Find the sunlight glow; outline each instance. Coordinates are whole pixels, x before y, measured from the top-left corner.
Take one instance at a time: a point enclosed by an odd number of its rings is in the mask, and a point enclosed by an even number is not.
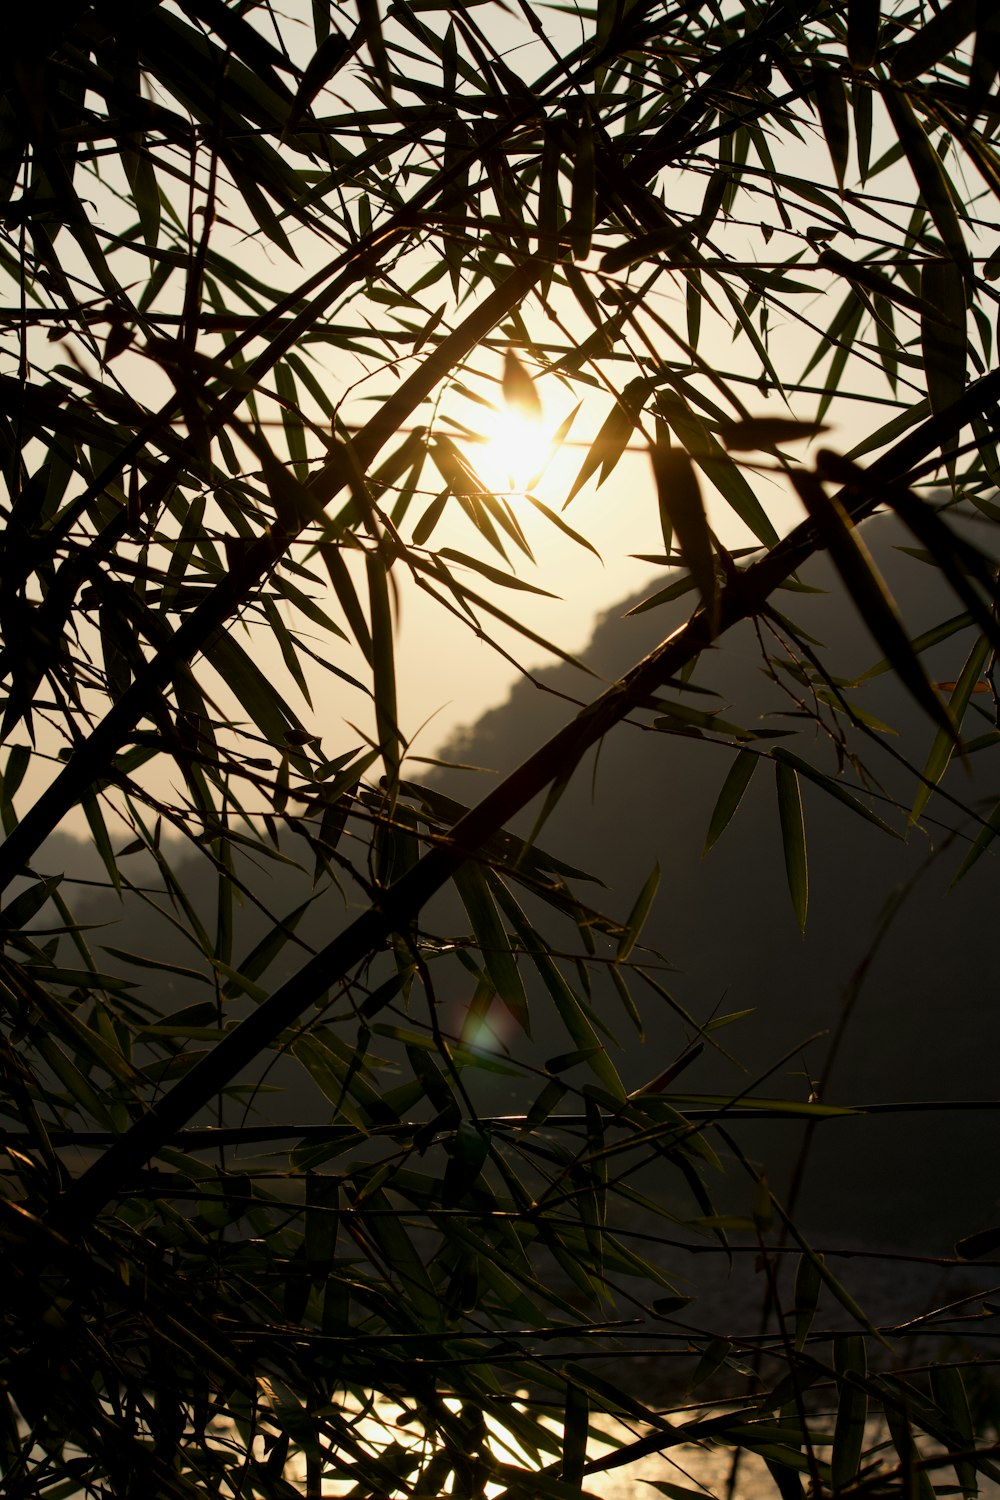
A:
[[[554,449],[551,432],[546,424],[517,407],[509,406],[494,413],[484,434],[484,440],[470,456],[480,477],[494,491],[522,493],[532,487],[551,459]]]

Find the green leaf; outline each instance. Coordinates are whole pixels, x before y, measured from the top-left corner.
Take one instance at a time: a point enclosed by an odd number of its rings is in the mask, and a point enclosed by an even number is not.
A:
[[[703,856],[708,853],[724,832],[739,806],[761,757],[758,752],[745,748],[738,751],[724,782],[712,813],[703,851]]]
[[[726,1363],[733,1351],[730,1342],[723,1338],[715,1338],[709,1342],[703,1351],[694,1372],[690,1384],[693,1391],[703,1384]]]
[[[449,1156],[442,1191],[442,1201],[446,1207],[452,1206],[461,1200],[477,1181],[490,1153],[490,1137],[487,1131],[463,1120],[459,1125],[450,1145]]]
[[[206,646],[206,655],[267,742],[272,745],[283,745],[288,731],[303,731],[304,726],[287,706],[271,681],[247,652],[230,633],[222,633]]]
[[[769,546],[777,542],[777,535],[752,488],[738,466],[724,449],[699,415],[677,391],[660,391],[657,397],[657,409],[710,482],[715,485],[736,514],[762,543]]]
[[[868,1374],[865,1341],[862,1335],[838,1335],[834,1340],[834,1366],[838,1383],[838,1402],[831,1463],[831,1478],[834,1491],[846,1488],[857,1481],[860,1470],[868,1411],[868,1397],[866,1391],[849,1377],[863,1382]]]
[[[290,456],[293,462],[293,473],[300,483],[305,483],[309,475],[308,456],[304,423],[298,403],[297,383],[288,362],[280,361],[275,366],[274,372],[276,391],[281,400],[281,417]]]
[[[321,40],[317,37],[319,44],[306,65],[291,109],[287,129],[294,129],[303,116],[311,107],[317,96],[352,56],[356,47],[337,29],[329,30],[330,23],[329,10],[321,7],[327,33]]]
[[[930,1369],[930,1383],[932,1397],[946,1419],[947,1425],[945,1440],[950,1451],[967,1455],[975,1451],[977,1445],[967,1393],[961,1370],[954,1365],[936,1364]],[[955,1471],[964,1495],[970,1500],[978,1494],[976,1463],[967,1456],[955,1459]]]
[[[98,796],[92,791],[87,791],[82,800],[82,806],[97,850],[114,889],[120,894],[121,890],[121,877],[110,836],[109,836]]]
[[[956,746],[954,733],[941,730],[936,735],[923,770],[922,784],[918,787],[909,816],[910,824],[916,822],[926,806],[935,787],[939,785],[949,765]],[[960,675],[952,690],[949,701],[950,720],[960,727],[977,684],[981,682],[983,671],[991,651],[990,643],[983,637],[978,637],[971,648]]]
[[[693,247],[690,229],[670,225],[634,237],[605,253],[601,261],[601,272],[610,275],[639,261],[645,261],[660,255],[669,256],[672,263],[677,252],[682,251],[682,259],[685,263],[691,259]]]
[[[976,837],[964,858],[951,884],[955,884],[964,877],[1000,832],[1000,800],[998,800],[988,814]]]
[[[805,931],[808,903],[808,876],[804,820],[797,772],[781,760],[775,762],[775,776],[783,850],[787,881],[797,922],[801,932]]]
[[[794,1294],[794,1344],[799,1352],[805,1348],[816,1313],[822,1281],[819,1265],[814,1260],[803,1254],[799,1259],[796,1275]]]
[[[660,868],[657,860],[643,885],[626,922],[618,944],[615,962],[623,962],[629,957],[640,935],[658,890],[660,879]]]
[[[498,885],[497,892],[501,905],[543,981],[566,1029],[578,1050],[586,1056],[589,1066],[599,1081],[619,1103],[624,1103],[627,1096],[621,1080],[597,1034],[586,1007],[568,983],[536,932],[508,891]]]
[[[769,752],[772,758],[789,766],[799,775],[805,777],[858,815],[872,823],[884,833],[896,838],[903,838],[902,834],[881,818],[871,809],[850,793],[839,780],[820,771],[783,746],[777,746]]]
[[[935,722],[954,738],[955,727],[927,678],[897,612],[895,605],[863,542],[838,499],[827,495],[820,480],[811,474],[797,471],[791,478],[830,553],[834,563],[865,623],[889,660],[898,676],[914,698]]]
[[[919,653],[969,628],[973,624],[971,614],[963,612],[946,620],[913,638],[911,644],[913,651]],[[887,659],[882,659],[862,674],[856,681],[860,683],[891,670],[891,664]]]
[[[391,95],[391,75],[388,54],[383,36],[381,18],[378,0],[357,0],[359,19],[359,29],[368,48],[378,79],[387,95]]]
[[[466,862],[455,874],[455,884],[470,921],[477,946],[479,946],[487,972],[495,987],[498,997],[527,1036],[531,1034],[529,1006],[510,939],[500,917],[488,877],[478,865]],[[493,889],[499,888],[501,884],[498,880]]]

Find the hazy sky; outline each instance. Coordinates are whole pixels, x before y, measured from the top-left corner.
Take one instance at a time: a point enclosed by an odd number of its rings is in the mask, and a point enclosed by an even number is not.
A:
[[[559,597],[551,599],[469,580],[540,638],[530,642],[483,615],[483,623],[510,658],[491,649],[407,581],[401,566],[397,646],[399,723],[417,755],[433,755],[458,726],[474,722],[484,709],[502,700],[519,676],[517,663],[530,669],[552,660],[544,641],[575,653],[586,644],[596,616],[656,578],[656,568],[631,556],[663,551],[654,488],[645,454],[628,453],[602,489],[591,483],[577,496],[564,518],[595,546],[603,562],[562,535],[524,501],[514,502],[535,555],[535,566],[512,551],[518,577]],[[225,218],[225,191],[212,243],[271,285],[293,287],[331,255],[331,247],[291,231],[297,265],[257,234],[250,238]],[[302,717],[323,736],[331,756],[360,743],[354,725],[371,734],[372,716],[368,701],[319,671],[313,714],[302,704]],[[318,368],[350,421],[365,421],[379,392],[391,388],[385,365],[346,353],[324,357]],[[566,446],[535,491],[548,506],[560,511],[591,437],[609,409],[610,397],[599,389],[580,413],[569,436],[585,446]],[[779,262],[791,249],[771,201],[762,195],[753,208],[760,221],[744,219],[712,235],[721,250],[743,260],[766,253]],[[756,376],[758,362],[744,339],[734,344],[730,319],[705,312],[700,350],[710,367]],[[775,364],[791,380],[800,377],[818,336],[799,319],[773,317],[771,332]],[[781,169],[828,185],[833,178],[824,143],[813,126],[807,126],[802,144],[775,143]],[[845,451],[884,421],[890,411],[848,400],[836,402],[827,419],[834,425],[828,439]],[[529,78],[546,65],[538,45],[496,5],[481,12],[491,31],[510,30],[509,63]],[[451,547],[503,568],[503,560],[483,546],[453,500],[433,538],[433,547]],[[801,515],[784,482],[761,473],[753,483],[779,533]],[[462,379],[498,404],[502,349],[479,350]],[[123,382],[151,403],[158,397],[151,364],[138,353],[125,355],[115,366]],[[554,375],[547,375],[538,384],[549,431],[568,413],[576,398]],[[682,170],[665,185],[672,208],[698,208],[705,178]],[[292,0],[282,34],[309,55],[312,14],[306,0]],[[726,546],[746,545],[751,539],[724,507],[710,503],[710,518]],[[686,332],[683,285],[656,303],[665,324]],[[472,426],[483,420],[483,408],[446,394],[439,412]],[[885,381],[859,363],[851,380],[853,397],[885,396]],[[836,306],[817,277],[817,296],[804,313],[818,330],[828,325]],[[338,314],[350,323],[385,320],[385,310],[359,296]],[[741,388],[751,413],[788,411],[779,393],[763,397],[752,384]],[[280,670],[277,649],[262,628],[252,636],[254,653],[265,669]],[[346,69],[324,109],[347,108],[358,89]],[[908,174],[903,168],[878,184],[881,191],[898,190],[902,217],[911,193]],[[505,483],[495,456],[473,446],[466,450],[498,487]],[[591,331],[565,300],[552,306],[571,336]],[[574,44],[574,22],[551,12],[554,41]],[[397,283],[408,288],[421,273],[419,254],[399,267]],[[120,211],[110,196],[94,208],[109,226]],[[345,649],[337,664],[362,676],[360,659]],[[619,390],[636,371],[627,362],[612,369]],[[811,417],[816,396],[795,399],[795,415]],[[427,307],[448,295],[434,287],[427,295]],[[38,357],[60,358],[59,346],[49,345]],[[822,385],[823,363],[810,376],[816,386]],[[662,335],[663,354],[677,354]],[[408,373],[413,361],[403,361],[399,373]],[[839,243],[850,249],[851,230]],[[113,188],[113,166],[105,180]]]

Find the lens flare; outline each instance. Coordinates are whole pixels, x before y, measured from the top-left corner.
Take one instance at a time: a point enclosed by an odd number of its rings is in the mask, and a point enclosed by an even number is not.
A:
[[[531,488],[551,458],[553,449],[552,437],[546,424],[518,407],[510,406],[495,412],[484,437],[485,441],[476,450],[472,460],[481,478],[493,491],[522,493]]]

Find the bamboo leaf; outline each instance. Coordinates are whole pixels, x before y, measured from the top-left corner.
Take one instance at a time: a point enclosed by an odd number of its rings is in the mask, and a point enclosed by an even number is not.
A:
[[[950,0],[946,5],[904,40],[895,43],[888,58],[890,75],[897,82],[909,82],[916,79],[958,48],[975,28],[977,11],[975,0]]]
[[[897,674],[914,698],[937,724],[954,738],[954,725],[924,673],[896,610],[895,605],[865,547],[838,500],[827,496],[822,484],[815,476],[799,472],[792,476],[795,487],[830,550],[832,559],[866,624],[892,664]]]
[[[822,1281],[819,1267],[816,1262],[805,1255],[801,1255],[797,1266],[794,1294],[794,1341],[796,1350],[800,1351],[805,1348],[816,1313]]]
[[[976,837],[964,858],[953,880],[953,885],[964,877],[985,851],[993,840],[1000,832],[1000,800],[998,800],[988,814]]]
[[[864,1338],[859,1335],[840,1335],[834,1341],[834,1366],[838,1382],[838,1404],[831,1462],[831,1478],[834,1491],[846,1488],[855,1482],[860,1470],[865,1438],[865,1428],[868,1412],[868,1396],[863,1386],[854,1381],[863,1382],[867,1375],[867,1358]]]
[[[784,762],[775,761],[775,776],[784,859],[787,881],[797,922],[801,933],[805,930],[808,905],[808,873],[804,821],[797,772]]]
[[[847,51],[852,67],[860,73],[871,67],[877,55],[880,24],[880,0],[848,0],[848,18]]]
[[[397,705],[392,613],[390,601],[388,569],[381,555],[374,550],[366,555],[366,568],[368,581],[371,625],[373,686],[377,738],[390,788],[394,789],[398,779],[402,739],[397,722]]]
[[[655,862],[652,870],[645,882],[626,921],[617,949],[616,962],[622,962],[628,958],[639,937],[652,905],[659,887],[660,877],[659,863]]]
[[[719,429],[719,435],[729,451],[748,451],[773,448],[780,443],[809,440],[829,429],[824,424],[791,418],[759,417],[738,420],[723,424]]]
[[[690,458],[683,450],[657,442],[650,450],[665,543],[670,546],[671,534],[675,533],[685,562],[697,586],[702,606],[708,615],[710,631],[714,634],[718,624],[718,587],[713,546],[699,486]]]
[[[320,93],[351,57],[355,50],[354,44],[334,27],[322,39],[306,65],[290,111],[287,130],[294,130]],[[325,15],[325,25],[329,28],[329,11]]]
[[[475,864],[468,864],[456,873],[455,884],[470,921],[476,943],[480,949],[487,972],[495,987],[497,995],[524,1033],[531,1036],[530,1010],[511,941],[501,920],[490,884],[484,872]]]
[[[543,981],[570,1036],[579,1052],[585,1056],[592,1071],[617,1102],[625,1103],[626,1094],[618,1074],[597,1034],[586,1008],[564,977],[522,911],[506,889],[499,885],[496,892],[501,905]]]
[[[954,195],[940,158],[904,93],[899,88],[889,87],[883,91],[882,98],[899,141],[905,153],[922,198],[955,264],[965,276],[969,273],[970,257],[955,205]]]
[[[690,232],[686,227],[669,225],[635,237],[605,253],[601,261],[601,272],[610,275],[640,261],[645,261],[659,255],[670,256],[672,261],[678,251],[683,252],[683,259],[686,263],[691,258],[693,246]]]
[[[967,1456],[975,1451],[977,1445],[967,1393],[961,1370],[954,1366],[939,1364],[932,1367],[930,1374],[931,1395],[947,1421],[946,1443],[950,1451],[964,1456],[955,1459],[955,1471],[964,1495],[970,1500],[978,1494],[978,1486],[975,1462]]]
[[[960,728],[973,693],[980,680],[991,650],[990,643],[985,637],[978,637],[971,648],[960,675],[952,690],[949,701],[950,722]],[[956,746],[955,735],[942,729],[936,735],[923,770],[923,779],[915,795],[909,818],[911,825],[918,819],[926,806],[935,787],[939,785],[949,765]]]
[[[738,808],[747,789],[761,757],[757,752],[745,748],[740,750],[734,759],[722,787],[711,816],[703,850],[703,856],[708,853],[722,835]]]
[[[569,1381],[566,1387],[564,1415],[562,1465],[562,1480],[568,1484],[579,1484],[582,1480],[587,1454],[589,1431],[589,1398],[586,1390]]]
[[[884,833],[895,838],[903,838],[902,834],[893,828],[843,786],[839,780],[822,772],[783,746],[777,746],[769,752],[772,758],[789,766],[799,775],[809,780],[861,817],[872,823]]]
[[[589,257],[595,222],[596,206],[596,169],[594,131],[589,113],[585,113],[576,132],[576,158],[573,171],[572,193],[568,229],[573,255],[578,262]]]
[[[921,343],[931,411],[936,413],[945,409],[960,397],[965,390],[968,350],[964,278],[956,262],[932,259],[924,262],[921,273],[921,297],[928,309],[921,321]]]
[[[724,450],[706,424],[677,391],[660,391],[657,397],[657,410],[710,482],[715,485],[736,514],[762,543],[769,546],[777,541],[777,535],[752,488],[735,462]]]
[[[606,418],[593,443],[570,490],[563,507],[564,510],[598,469],[602,470],[598,488],[609,477],[635,430],[635,419],[623,402],[618,402]]]
[[[850,144],[849,120],[846,92],[839,74],[835,69],[824,65],[816,65],[813,69],[812,81],[820,121],[830,154],[839,187],[843,190],[848,163]]]
[[[359,19],[359,29],[368,48],[378,79],[387,95],[391,95],[391,75],[388,54],[382,32],[382,26],[378,0],[357,0]]]
[[[509,408],[519,412],[531,421],[540,421],[543,415],[542,404],[537,392],[535,383],[514,351],[510,349],[506,352],[502,386],[504,399]]]

